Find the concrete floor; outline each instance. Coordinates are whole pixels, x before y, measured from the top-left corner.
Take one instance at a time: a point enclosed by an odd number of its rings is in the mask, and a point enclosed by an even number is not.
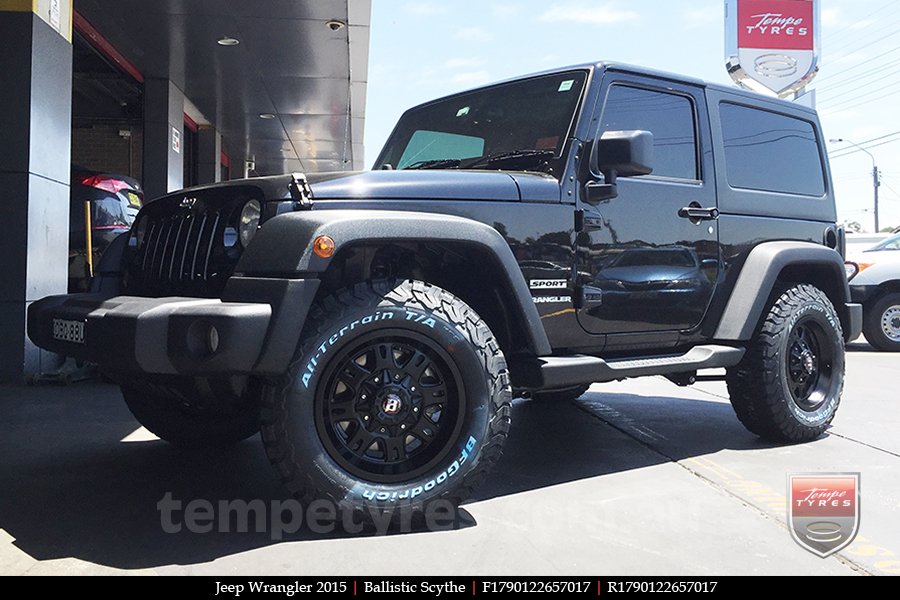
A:
[[[369,575],[611,574],[698,575],[729,574],[900,574],[900,414],[897,392],[900,355],[876,353],[860,342],[850,347],[844,402],[829,433],[813,443],[789,447],[766,444],[744,430],[733,415],[722,383],[704,383],[681,389],[658,377],[594,387],[575,404],[557,404],[517,401],[513,414],[514,428],[500,466],[464,507],[461,525],[452,531],[359,537],[317,535],[302,530],[285,541],[272,540],[270,533],[164,533],[156,503],[167,493],[185,502],[195,499],[287,499],[255,438],[223,453],[192,454],[167,446],[137,427],[113,386],[81,383],[65,387],[0,387],[0,574],[95,574],[125,572],[170,574]],[[837,555],[823,560],[797,547],[785,527],[785,475],[810,471],[859,471],[862,479],[861,528],[856,541]]]

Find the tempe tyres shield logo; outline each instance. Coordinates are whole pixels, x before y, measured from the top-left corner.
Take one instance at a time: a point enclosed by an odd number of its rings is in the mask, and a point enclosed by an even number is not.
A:
[[[783,97],[787,97],[802,90],[817,75],[820,52],[820,15],[819,0],[726,0],[726,66],[731,77],[742,87],[761,93]]]
[[[823,558],[832,554],[847,546],[855,537],[859,528],[860,486],[860,477],[858,473],[824,474],[789,475],[788,479],[789,503],[789,526],[791,534],[796,542],[806,549]]]

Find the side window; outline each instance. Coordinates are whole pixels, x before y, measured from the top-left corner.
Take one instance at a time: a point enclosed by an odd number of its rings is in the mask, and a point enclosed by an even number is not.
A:
[[[821,197],[825,192],[824,171],[814,128],[810,122],[764,110],[728,103],[720,103],[719,110],[724,144],[727,179],[731,187]]]
[[[601,131],[646,130],[654,134],[654,155],[652,176],[668,177],[693,180],[699,180],[697,164],[697,145],[693,103],[685,96],[622,85],[612,85],[608,91],[601,124]]]

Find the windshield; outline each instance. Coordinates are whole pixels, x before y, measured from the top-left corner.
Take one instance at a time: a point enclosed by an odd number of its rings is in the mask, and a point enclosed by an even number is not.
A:
[[[868,252],[886,250],[900,250],[900,233],[887,238],[879,243],[865,251]]]
[[[507,83],[458,95],[410,110],[401,119],[374,167],[378,169],[494,169],[545,170],[549,160],[560,156],[572,126],[587,75],[586,71],[579,70]]]

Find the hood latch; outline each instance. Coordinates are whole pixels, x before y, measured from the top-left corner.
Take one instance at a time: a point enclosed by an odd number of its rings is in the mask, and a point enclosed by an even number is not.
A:
[[[313,204],[313,194],[310,185],[304,173],[292,173],[291,177],[291,181],[288,187],[290,192],[291,197],[294,202],[294,210],[308,210],[312,208]]]

